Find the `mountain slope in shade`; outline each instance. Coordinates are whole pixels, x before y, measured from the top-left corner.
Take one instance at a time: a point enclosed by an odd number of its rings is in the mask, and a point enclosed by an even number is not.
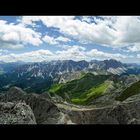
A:
[[[113,68],[124,67],[124,65],[119,61],[112,59],[108,60],[105,60],[103,61],[105,65],[105,69]]]
[[[137,82],[136,82],[129,87],[125,89],[119,97],[116,97],[116,100],[122,101],[126,99],[131,96],[138,94],[140,94],[140,81],[139,81]]]

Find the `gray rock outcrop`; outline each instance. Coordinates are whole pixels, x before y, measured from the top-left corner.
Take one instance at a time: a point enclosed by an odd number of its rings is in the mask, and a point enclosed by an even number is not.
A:
[[[25,104],[27,103],[16,103],[8,102],[6,103],[0,102],[0,124],[36,124],[35,116],[34,115],[31,108],[29,108],[31,107]]]
[[[0,94],[0,124],[140,124],[140,94],[130,97],[124,101],[122,102],[117,102],[117,101],[113,104],[102,106],[96,106],[90,107],[78,106],[69,104],[59,103],[59,105],[54,103],[49,97],[50,96],[44,94],[40,95],[39,94],[31,93],[28,94],[15,86],[8,91],[6,93]]]
[[[73,123],[80,124],[140,124],[140,97],[138,100],[138,98],[135,100],[130,100],[130,99],[123,102],[116,102],[116,104],[103,107],[96,107],[84,109],[81,106],[81,109],[69,109],[69,112],[67,107],[66,111],[63,107],[62,111],[67,112],[68,116],[69,116]],[[131,98],[135,99],[134,97]]]
[[[70,120],[66,119],[67,117],[65,119],[65,114],[60,111],[56,105],[47,98],[48,96],[41,95],[33,93],[30,93],[28,94],[20,89],[21,88],[13,87],[10,90],[0,96],[0,102],[24,102],[28,105],[30,106],[33,111],[34,115],[36,119],[37,124],[66,124],[70,122]]]

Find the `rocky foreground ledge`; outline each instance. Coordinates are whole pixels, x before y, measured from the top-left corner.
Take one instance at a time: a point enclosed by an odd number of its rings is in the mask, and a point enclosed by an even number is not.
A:
[[[15,87],[14,87],[5,93],[1,93],[0,96],[0,124],[140,124],[140,95],[138,94],[137,96],[133,96],[129,98],[123,102],[116,102],[115,104],[107,106],[99,107],[92,107],[92,108],[77,106],[72,105],[63,103],[59,104],[53,102],[47,95],[41,94],[40,95],[33,93],[28,94],[19,88]]]
[[[135,101],[137,102],[121,103],[114,105],[103,107],[97,108],[77,109],[69,109],[69,111],[65,109],[62,107],[60,108],[63,108],[63,112],[67,113],[73,123],[80,124],[140,124],[140,101]]]
[[[27,103],[16,103],[8,102],[6,103],[0,102],[0,124],[36,124],[35,116],[34,115],[31,108],[29,108],[31,107],[25,104]]]
[[[9,108],[9,110],[6,115],[8,116],[4,118],[3,116],[5,115],[4,111],[5,111],[8,109],[4,107],[0,108],[1,113],[0,118],[0,120],[3,119],[3,121],[0,121],[1,124],[10,124],[15,123],[15,121],[11,121],[10,117],[12,116],[12,119],[15,120],[21,120],[16,122],[17,123],[29,124],[30,122],[27,121],[23,122],[22,118],[22,114],[24,111],[25,117],[27,119],[29,114],[33,114],[35,117],[35,119],[33,119],[33,122],[39,124],[67,124],[72,123],[70,119],[67,114],[65,114],[59,110],[59,109],[49,98],[48,100],[48,96],[40,95],[34,93],[30,93],[28,94],[19,88],[15,87],[12,87],[10,90],[5,93],[1,93],[0,96],[0,104],[3,104],[3,106],[7,106],[11,105]],[[13,113],[12,111],[14,106],[18,106],[18,108],[22,108],[18,110],[18,112],[19,116],[15,111]],[[26,111],[25,107],[29,108]],[[20,104],[18,103],[19,101],[20,103]]]

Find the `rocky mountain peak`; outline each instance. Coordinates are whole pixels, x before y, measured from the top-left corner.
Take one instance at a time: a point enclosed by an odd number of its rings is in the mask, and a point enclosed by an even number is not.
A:
[[[112,59],[108,60],[104,60],[103,62],[104,62],[106,66],[105,65],[106,69],[113,68],[123,67],[123,64],[119,61]]]

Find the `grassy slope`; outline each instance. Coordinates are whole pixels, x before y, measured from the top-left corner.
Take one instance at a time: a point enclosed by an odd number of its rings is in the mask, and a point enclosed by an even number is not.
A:
[[[82,94],[82,95],[77,98],[73,98],[71,101],[76,104],[85,104],[89,102],[90,100],[99,96],[104,93],[110,84],[112,82],[108,81],[105,81],[105,82],[97,86],[93,87],[87,91]]]
[[[65,93],[63,92],[69,93],[69,95],[73,97],[73,96],[82,95],[80,94],[88,90],[94,86],[96,86],[103,83],[104,81],[108,79],[109,76],[104,75],[100,75],[96,76],[92,74],[89,73],[87,74],[83,77],[81,79],[75,80],[72,81],[65,84],[58,90],[57,89],[57,93]]]
[[[96,97],[102,94],[107,88],[109,84],[109,82],[104,82],[111,76],[105,75],[94,75],[90,73],[87,74],[86,74],[80,79],[74,80],[65,84],[56,84],[50,87],[49,92],[54,92],[63,97],[65,92],[66,93],[70,96],[72,102],[74,103],[81,104],[89,101],[91,98]]]
[[[137,82],[133,84],[129,87],[123,91],[123,92],[120,96],[115,99],[121,101],[122,101],[133,95],[139,94],[140,92],[140,81]]]
[[[51,86],[49,90],[49,92],[54,92],[54,93],[58,91],[61,87],[63,84],[55,84],[51,85]]]

